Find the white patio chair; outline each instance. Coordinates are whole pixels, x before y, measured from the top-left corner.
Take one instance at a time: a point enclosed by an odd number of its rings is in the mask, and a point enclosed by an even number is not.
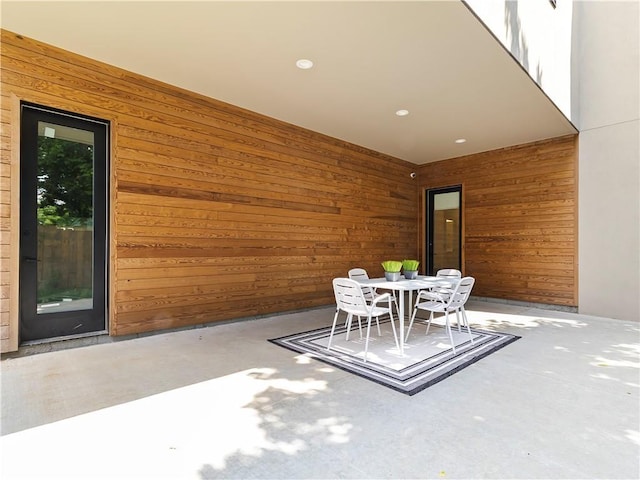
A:
[[[368,273],[365,269],[359,268],[354,268],[349,270],[348,274],[349,278],[357,281],[369,279]],[[366,299],[369,305],[378,294],[375,288],[365,286],[361,286]],[[396,312],[399,312],[398,307],[397,300],[395,296],[395,292],[391,291],[390,294],[394,304],[396,308]]]
[[[446,279],[462,279],[462,271],[455,269],[439,269],[436,274],[437,277],[442,277]],[[448,298],[451,293],[452,289],[448,288],[440,288],[431,290],[441,294],[444,298]],[[461,331],[461,327],[460,322],[457,322],[458,327],[458,331]],[[463,319],[466,319],[466,316],[463,316]],[[464,307],[462,307],[462,311],[464,311]]]
[[[418,309],[429,311],[430,313],[427,326],[426,334],[428,334],[431,323],[433,319],[434,313],[445,313],[445,325],[451,344],[454,353],[456,353],[455,347],[449,321],[449,313],[455,312],[459,327],[460,323],[458,316],[461,315],[464,319],[471,342],[473,344],[473,337],[463,307],[469,297],[475,281],[474,277],[464,277],[451,292],[447,298],[436,292],[424,290],[419,292],[407,331],[406,339],[408,339]]]
[[[347,313],[346,329],[346,339],[348,340],[352,322],[353,316],[362,317],[367,317],[367,325],[365,345],[364,360],[366,363],[367,357],[371,323],[373,317],[378,317],[385,314],[389,314],[396,346],[399,350],[399,344],[394,321],[391,304],[391,295],[387,293],[375,296],[370,304],[367,302],[361,286],[354,280],[346,278],[335,278],[333,281],[333,286],[336,302],[336,310],[327,348],[330,349],[338,318],[340,311]],[[385,307],[379,306],[380,303],[386,303]],[[361,329],[360,333],[362,337]]]
[[[462,274],[460,270],[454,269],[441,269],[437,271],[436,275],[437,277],[456,278],[462,278]]]

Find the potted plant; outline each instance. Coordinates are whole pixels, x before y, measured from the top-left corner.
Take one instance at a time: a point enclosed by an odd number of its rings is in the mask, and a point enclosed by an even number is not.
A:
[[[400,279],[400,274],[402,267],[402,262],[400,261],[388,260],[381,263],[382,266],[385,272],[385,278],[389,281],[396,281]]]
[[[418,274],[418,270],[419,262],[418,260],[410,259],[406,259],[402,261],[402,266],[405,279],[416,279]]]

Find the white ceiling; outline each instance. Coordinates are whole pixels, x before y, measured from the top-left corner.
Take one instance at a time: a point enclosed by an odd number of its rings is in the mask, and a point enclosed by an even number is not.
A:
[[[461,1],[320,1],[254,2],[236,1],[46,2],[2,0],[1,28],[217,99],[418,164],[574,133],[575,129]],[[295,60],[308,57],[316,64],[310,71],[295,68]],[[406,118],[394,115],[399,108],[411,112]],[[455,144],[457,138],[467,138],[466,144]]]

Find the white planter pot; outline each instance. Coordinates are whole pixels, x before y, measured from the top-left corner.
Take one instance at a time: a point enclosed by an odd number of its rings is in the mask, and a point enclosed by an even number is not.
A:
[[[385,277],[387,281],[397,281],[399,280],[401,275],[400,272],[385,272]]]
[[[413,271],[406,271],[405,269],[404,274],[405,279],[416,279],[418,275],[418,271],[417,270]]]

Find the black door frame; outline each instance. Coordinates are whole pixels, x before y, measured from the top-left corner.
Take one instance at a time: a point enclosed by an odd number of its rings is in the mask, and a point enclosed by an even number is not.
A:
[[[78,336],[94,333],[105,332],[107,328],[108,248],[108,223],[109,199],[108,195],[109,161],[109,121],[76,114],[21,101],[20,156],[20,258],[19,281],[19,321],[20,343],[60,337]],[[37,277],[37,206],[34,200],[37,193],[37,162],[38,122],[46,122],[94,132],[93,205],[93,309],[38,314],[36,293]]]
[[[458,257],[459,261],[458,270],[462,271],[462,246],[463,242],[462,235],[462,184],[444,187],[434,188],[427,188],[425,191],[425,211],[426,219],[425,226],[426,252],[425,251],[426,266],[425,275],[435,275],[433,255],[434,233],[434,198],[436,194],[458,192],[459,196],[459,210],[458,235],[460,240],[458,244]]]

